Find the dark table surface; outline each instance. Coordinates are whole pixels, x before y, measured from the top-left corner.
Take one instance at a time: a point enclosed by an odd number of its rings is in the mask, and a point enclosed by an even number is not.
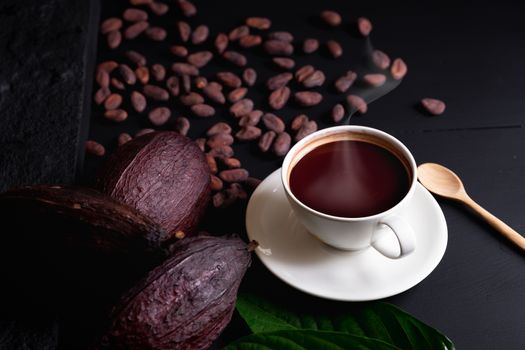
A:
[[[486,6],[474,1],[407,1],[401,2],[339,1],[333,0],[313,2],[272,0],[256,1],[225,0],[221,1],[198,1],[199,13],[190,23],[208,23],[213,34],[229,30],[249,15],[268,16],[273,20],[273,29],[290,30],[299,42],[309,35],[325,40],[333,37],[343,42],[351,37],[349,28],[358,16],[367,16],[374,24],[371,40],[374,46],[394,57],[401,57],[408,63],[409,73],[399,87],[370,105],[367,115],[354,117],[352,123],[379,128],[397,137],[411,149],[417,162],[439,162],[455,170],[463,180],[471,196],[518,231],[524,232],[525,189],[522,185],[525,174],[525,91],[523,87],[525,76],[525,23],[520,2],[508,0],[496,1]],[[412,289],[386,300],[402,308],[448,335],[459,349],[525,349],[525,320],[522,301],[525,293],[524,255],[461,205],[438,199],[447,220],[449,238],[448,247],[441,263],[426,279]],[[273,301],[299,305],[312,312],[346,308],[351,303],[329,302],[300,293],[272,276],[256,259],[242,286],[242,290],[257,291]],[[115,126],[101,121],[100,109],[94,108],[90,135],[111,148],[119,131],[133,131],[148,125],[142,119]],[[253,147],[242,145],[235,148],[245,167],[255,176],[263,178],[279,167],[281,160],[259,156]],[[217,215],[211,213],[204,226],[219,231],[244,232],[242,207]],[[310,62],[326,71],[329,84],[350,66],[350,51],[335,62],[321,54],[299,57],[301,63]],[[447,111],[440,117],[427,116],[416,107],[419,100],[427,96],[443,99],[447,104]],[[346,25],[338,29],[326,29],[314,19],[323,9],[334,9],[342,14]],[[134,47],[154,56],[155,45],[141,39],[115,52],[108,52],[103,42],[99,46],[99,60],[122,56],[122,50]],[[224,343],[246,332],[237,315],[219,342]],[[342,97],[331,93],[322,106],[308,111],[311,117],[323,119],[331,104]],[[102,3],[102,18],[119,14],[125,7],[124,1]],[[189,135],[197,138],[206,125],[196,121]],[[92,174],[99,161],[88,158],[85,173]],[[287,120],[303,110],[292,106],[283,112]],[[174,19],[166,18],[158,21],[167,25],[173,38]],[[170,35],[166,43],[158,44],[166,51],[170,44]]]

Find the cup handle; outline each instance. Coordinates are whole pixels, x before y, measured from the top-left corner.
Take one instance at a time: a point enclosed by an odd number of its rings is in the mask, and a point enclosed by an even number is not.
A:
[[[374,235],[373,240],[371,245],[379,252],[383,255],[389,258],[395,259],[403,257],[414,251],[415,247],[415,236],[412,227],[408,224],[406,220],[399,216],[395,215],[391,215],[379,222],[379,225],[383,224],[389,227],[397,239],[398,247],[392,247],[392,239],[387,239],[393,235],[385,234],[384,230],[378,230]]]

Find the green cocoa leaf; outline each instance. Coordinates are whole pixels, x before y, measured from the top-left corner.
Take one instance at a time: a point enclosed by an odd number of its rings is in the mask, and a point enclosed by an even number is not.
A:
[[[405,350],[417,350],[421,349],[430,350],[436,349],[443,350],[455,350],[453,343],[443,334],[396,307],[390,304],[379,302],[360,304],[349,313],[342,315],[328,316],[316,316],[293,313],[252,295],[240,295],[237,302],[237,309],[253,333],[300,330],[327,331],[347,334],[379,340]]]

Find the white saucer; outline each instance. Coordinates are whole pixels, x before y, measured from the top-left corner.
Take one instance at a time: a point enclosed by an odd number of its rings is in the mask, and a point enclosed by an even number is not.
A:
[[[418,183],[412,203],[406,212],[405,217],[412,226],[416,235],[416,250],[408,256],[397,260],[386,258],[372,248],[357,252],[346,252],[329,247],[308,233],[297,220],[286,198],[281,181],[279,169],[267,177],[257,188],[251,197],[247,208],[246,225],[249,238],[257,241],[260,245],[256,250],[257,255],[268,269],[285,282],[302,291],[323,298],[345,301],[364,301],[385,298],[405,291],[419,283],[431,273],[443,257],[447,243],[447,227],[443,212],[431,194]]]

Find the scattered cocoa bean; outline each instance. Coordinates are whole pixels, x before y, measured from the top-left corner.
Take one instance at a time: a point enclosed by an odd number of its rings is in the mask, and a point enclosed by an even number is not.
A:
[[[208,84],[208,82],[206,78],[202,76],[199,76],[195,78],[193,82],[195,86],[199,89],[201,89],[205,88]]]
[[[249,113],[248,114],[243,116],[239,121],[238,125],[242,127],[249,126],[249,125],[254,126],[256,126],[259,122],[263,114],[263,112],[259,110],[254,110]]]
[[[123,82],[122,82],[116,78],[111,78],[111,85],[115,88],[119,90],[125,90],[125,86]]]
[[[234,140],[232,135],[228,133],[217,133],[212,136],[208,139],[206,144],[211,148],[216,148],[222,146],[230,146],[233,144]]]
[[[229,41],[228,36],[224,33],[219,33],[216,38],[214,42],[214,45],[218,53],[221,54],[225,51],[228,46]]]
[[[199,104],[191,106],[191,110],[193,114],[199,117],[210,117],[214,115],[215,115],[215,110],[213,107],[206,104]]]
[[[223,183],[221,179],[214,175],[211,175],[210,182],[211,190],[216,192],[222,190],[223,186]]]
[[[139,21],[127,27],[124,32],[124,37],[129,40],[134,39],[140,35],[142,33],[149,27],[149,23],[146,21]]]
[[[148,118],[153,125],[157,126],[161,126],[165,124],[169,119],[171,116],[171,112],[169,108],[163,107],[158,107],[151,110],[148,115]]]
[[[206,154],[206,160],[211,174],[217,174],[218,170],[218,166],[216,161],[214,157],[212,155],[208,154]]]
[[[111,91],[106,87],[107,88],[102,88],[98,89],[96,93],[95,92],[94,100],[97,105],[98,105],[102,104],[105,100],[111,93]]]
[[[251,141],[256,139],[260,137],[262,133],[261,129],[257,127],[249,125],[244,127],[235,134],[236,138],[240,141]]]
[[[300,68],[295,72],[295,76],[296,80],[300,83],[302,82],[310,75],[315,71],[315,68],[311,65],[305,65]]]
[[[118,145],[121,146],[126,143],[132,140],[132,136],[127,133],[121,133],[118,138]]]
[[[222,146],[211,149],[208,153],[214,157],[222,159],[223,158],[231,157],[235,154],[231,146],[225,146],[227,145],[223,146]]]
[[[228,133],[228,134],[232,132],[232,129],[227,123],[223,122],[218,122],[208,129],[206,135],[209,136],[209,137],[219,133]]]
[[[201,44],[207,40],[209,34],[209,30],[208,26],[204,25],[199,25],[193,32],[191,36],[192,42],[195,45]]]
[[[146,96],[158,101],[165,101],[169,100],[169,95],[168,91],[160,87],[152,85],[145,85],[143,89],[143,92]]]
[[[170,52],[176,56],[181,57],[185,57],[188,55],[188,51],[186,47],[179,45],[175,45],[170,48]]]
[[[187,58],[187,62],[198,68],[201,68],[208,64],[211,59],[213,58],[213,54],[209,51],[202,51],[191,54]]]
[[[215,102],[220,104],[224,104],[226,100],[224,95],[222,92],[222,86],[216,82],[209,82],[203,89],[203,93],[210,99]]]
[[[286,104],[289,98],[291,93],[290,89],[286,86],[284,86],[272,92],[269,97],[269,104],[273,109],[278,110],[283,108]]]
[[[303,52],[307,54],[310,54],[316,51],[319,47],[319,42],[317,39],[311,38],[307,38],[303,43]]]
[[[284,122],[281,118],[276,115],[272,113],[267,113],[263,115],[262,119],[264,124],[267,129],[274,131],[277,133],[281,133],[285,130],[285,126]]]
[[[222,54],[223,58],[232,63],[240,67],[242,67],[246,66],[247,62],[247,60],[245,56],[235,51],[226,51]]]
[[[109,120],[116,122],[122,122],[126,120],[128,116],[128,114],[125,110],[121,109],[116,109],[112,110],[108,110],[104,113],[104,117]]]
[[[228,101],[232,103],[235,103],[239,101],[245,97],[248,91],[249,90],[245,87],[241,87],[231,91],[228,95]]]
[[[205,152],[205,147],[206,139],[204,138],[199,138],[195,140],[195,142],[199,148],[202,152]]]
[[[322,71],[318,70],[315,70],[312,74],[308,75],[302,82],[302,83],[305,87],[310,88],[321,86],[324,84],[325,80],[325,75]]]
[[[352,71],[348,71],[346,74],[337,79],[335,83],[335,87],[338,92],[343,93],[347,91],[353,84],[357,78],[357,74],[356,73]]]
[[[149,71],[148,67],[142,66],[143,67],[139,67],[135,70],[135,74],[138,81],[139,79],[139,82],[145,85],[146,84],[149,82]]]
[[[242,83],[240,78],[236,75],[234,73],[228,72],[218,72],[216,76],[223,84],[231,88],[236,88],[240,87]]]
[[[222,192],[218,192],[213,195],[212,200],[213,206],[216,208],[222,208],[224,204],[225,200],[225,194]],[[222,180],[221,181],[222,183]]]
[[[316,131],[318,127],[316,122],[312,120],[308,121],[306,121],[300,128],[294,138],[296,142],[300,141],[300,140]]]
[[[146,36],[152,40],[157,41],[163,41],[167,37],[167,33],[166,30],[160,27],[150,27],[145,30],[145,32]]]
[[[132,69],[128,66],[124,64],[120,64],[119,67],[119,71],[122,78],[126,84],[130,85],[134,85],[136,82],[136,78],[135,74]]]
[[[178,0],[178,4],[180,9],[185,17],[191,17],[197,14],[197,9],[193,3],[187,0]]]
[[[184,75],[180,78],[182,78],[182,84],[183,90],[186,94],[187,93],[191,92],[191,80],[189,75]]]
[[[227,168],[232,169],[240,168],[241,167],[241,163],[239,159],[230,157],[231,158],[223,158],[222,161]]]
[[[295,66],[295,62],[293,59],[289,58],[280,57],[276,57],[271,60],[278,66],[278,67],[289,70],[294,68]]]
[[[177,27],[179,34],[180,37],[183,42],[187,42],[189,39],[191,35],[191,29],[190,25],[186,22],[182,21],[180,21],[177,23]]]
[[[242,183],[245,184],[245,187],[248,187],[250,191],[254,191],[262,181],[262,180],[253,177],[249,177]]]
[[[291,145],[291,137],[288,133],[284,132],[282,132],[278,134],[274,142],[273,143],[272,149],[274,154],[279,157],[285,156],[289,150]]]
[[[99,64],[97,68],[97,72],[99,70],[104,70],[108,73],[110,73],[120,65],[117,62],[113,61],[109,60],[111,61],[106,61]]]
[[[334,11],[326,10],[321,12],[320,16],[323,21],[327,24],[332,27],[336,27],[340,25],[342,23],[342,19],[339,13],[338,13]]]
[[[146,58],[143,55],[136,51],[130,50],[129,50],[125,52],[125,56],[138,67],[145,66],[146,66],[147,62]]]
[[[363,81],[368,85],[372,87],[379,87],[383,85],[386,81],[386,76],[382,74],[377,73],[375,74],[367,74],[362,77]]]
[[[114,49],[120,46],[120,45],[122,41],[122,36],[120,31],[113,31],[107,34],[107,44],[110,49]]]
[[[238,40],[242,37],[248,35],[249,35],[250,31],[248,26],[244,25],[243,25],[236,28],[235,28],[229,33],[228,38],[230,41],[234,41]]]
[[[440,100],[432,98],[424,98],[421,100],[421,104],[425,110],[429,113],[434,116],[443,114],[446,108],[446,106],[444,102]]]
[[[292,73],[286,72],[285,72],[272,77],[267,80],[266,85],[268,89],[272,91],[280,88],[288,84],[288,83],[293,77]]]
[[[266,132],[259,138],[258,145],[258,146],[261,152],[267,152],[270,148],[274,140],[277,135],[275,131],[270,130]]]
[[[289,43],[293,42],[294,38],[292,34],[290,32],[284,31],[276,31],[268,34],[268,39],[280,41],[284,42]]]
[[[190,92],[190,93],[183,95],[180,96],[179,99],[182,104],[186,106],[191,106],[204,103],[204,98],[199,94],[195,92]]]
[[[244,48],[249,48],[257,46],[261,44],[262,40],[261,36],[257,35],[248,35],[241,37],[239,40],[239,45]]]
[[[188,118],[181,116],[176,118],[175,123],[174,130],[178,132],[180,134],[184,136],[186,136],[190,128],[190,122]]]
[[[343,52],[342,46],[336,41],[334,40],[330,40],[326,43],[328,50],[333,58],[337,58],[341,56],[342,56]]]
[[[365,37],[369,35],[373,28],[371,21],[368,18],[364,17],[359,17],[357,20],[357,24],[359,32]]]
[[[111,32],[120,30],[123,24],[121,19],[114,17],[106,19],[102,22],[100,28],[100,32],[103,34],[107,34]]]
[[[233,104],[230,108],[230,114],[231,114],[235,117],[240,117],[249,113],[253,110],[253,108],[254,104],[252,100],[245,98]]]
[[[393,78],[393,79],[398,80],[402,79],[406,74],[407,72],[407,66],[404,61],[400,58],[396,58],[393,62],[391,68],[391,74]]]
[[[179,95],[180,91],[180,87],[178,78],[175,76],[170,76],[166,81],[166,86],[171,95],[175,97]]]
[[[366,102],[364,99],[357,95],[348,95],[347,98],[347,102],[350,107],[353,111],[357,111],[362,114],[366,114],[368,107]]]
[[[299,92],[296,92],[294,96],[295,96],[295,100],[302,106],[307,106],[305,107],[313,106],[318,104],[322,101],[323,97],[320,93],[311,91],[303,91]]]
[[[195,76],[199,75],[199,69],[191,64],[178,62],[179,63],[173,63],[171,69],[177,74],[183,76],[181,75],[186,75]]]
[[[160,81],[164,80],[166,75],[166,71],[165,67],[161,64],[153,64],[151,68],[151,72],[156,81]]]
[[[148,5],[154,0],[129,0],[130,4],[134,6],[144,5]]]
[[[144,95],[137,91],[133,91],[131,94],[131,103],[133,107],[138,113],[142,113],[145,109],[147,105],[146,99]]]
[[[292,130],[296,131],[300,129],[304,123],[308,122],[309,119],[307,115],[303,114],[301,114],[297,116],[292,120],[291,127]]]
[[[264,48],[267,53],[274,56],[289,56],[293,54],[294,50],[293,45],[288,42],[277,40],[271,39],[273,40],[267,40],[264,44]]]
[[[105,147],[101,144],[97,142],[92,140],[89,140],[85,142],[85,149],[88,154],[97,155],[95,156],[100,156],[100,157],[105,155]]]
[[[122,97],[120,94],[112,93],[106,99],[104,103],[104,106],[106,110],[113,110],[119,108],[122,103]]]
[[[341,104],[337,104],[332,108],[331,115],[333,122],[340,122],[343,118],[345,114],[345,112],[344,108]]]
[[[376,67],[380,68],[381,69],[387,69],[390,65],[391,60],[390,59],[388,55],[382,51],[378,50],[374,50],[372,54],[372,61]]]
[[[247,200],[248,196],[246,192],[239,183],[231,183],[229,187],[225,192],[227,197],[234,197],[243,200]]]
[[[272,23],[271,20],[265,17],[250,17],[246,19],[246,24],[247,26],[261,30],[266,30],[270,28]]]
[[[252,68],[247,68],[243,71],[243,75],[242,76],[245,83],[249,86],[253,86],[255,83],[257,78],[257,74],[255,70]]]
[[[148,4],[150,8],[150,9],[154,14],[158,16],[162,16],[166,14],[169,10],[169,6],[167,4],[159,2],[153,1],[152,1]]]
[[[249,177],[249,173],[246,169],[242,168],[237,168],[239,169],[232,169],[224,170],[219,173],[219,177],[224,181],[231,183],[236,182],[240,182],[244,181]]]
[[[148,16],[147,12],[139,9],[133,8],[127,8],[123,13],[123,19],[127,21],[132,22],[146,21],[148,20]]]
[[[98,69],[97,72],[96,76],[96,80],[98,84],[101,88],[108,88],[109,86],[110,81],[110,77],[108,72],[102,69]]]
[[[155,130],[151,128],[143,128],[145,129],[140,129],[135,135],[135,137],[139,137],[147,134],[155,132]]]

